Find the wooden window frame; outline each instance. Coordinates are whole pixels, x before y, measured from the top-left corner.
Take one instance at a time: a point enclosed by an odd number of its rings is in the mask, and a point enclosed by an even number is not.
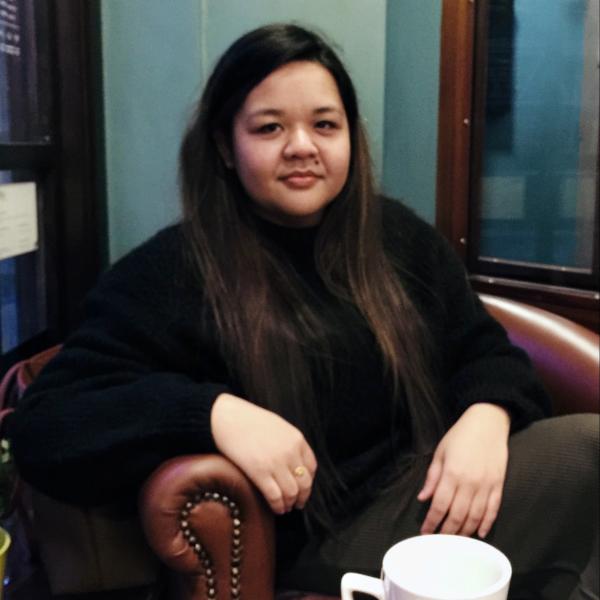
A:
[[[0,143],[0,170],[33,170],[40,179],[40,192],[44,197],[44,211],[40,225],[45,242],[44,255],[46,284],[47,329],[0,357],[0,375],[15,362],[64,339],[81,319],[83,298],[107,263],[106,223],[100,51],[100,6],[98,0],[50,0],[47,5],[49,26],[51,34],[50,47],[52,136],[38,143]]]
[[[482,110],[474,101],[477,69],[483,68],[475,63],[476,45],[480,43],[480,50],[486,41],[477,35],[477,27],[481,28],[486,0],[443,0],[440,58],[439,116],[438,127],[436,226],[444,234],[467,265],[473,286],[477,291],[490,293],[527,302],[565,316],[596,331],[600,331],[600,295],[597,289],[585,289],[532,280],[523,272],[508,276],[505,269],[487,269],[484,273],[477,261],[469,261],[467,249],[473,234],[469,227],[476,215],[470,208],[471,190],[480,167],[474,149],[477,144],[477,129],[482,127]],[[597,223],[594,238],[594,260],[597,269],[598,259],[598,231]]]

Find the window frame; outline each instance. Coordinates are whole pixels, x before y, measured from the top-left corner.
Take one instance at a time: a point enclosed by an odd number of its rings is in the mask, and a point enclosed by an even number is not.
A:
[[[478,246],[478,209],[476,201],[481,169],[480,158],[484,114],[485,82],[486,28],[489,0],[470,0],[458,3],[453,0],[443,0],[441,27],[436,218],[436,226],[447,238],[466,264],[473,286],[477,291],[495,294],[527,302],[570,318],[596,331],[600,331],[600,295],[598,291],[598,223],[595,224],[592,274],[566,273],[559,267],[551,269],[539,266],[473,258],[468,251]],[[598,210],[598,189],[596,189],[596,213]]]
[[[39,334],[0,356],[0,375],[16,362],[63,340],[81,319],[83,298],[107,263],[106,221],[103,146],[100,47],[100,7],[98,1],[80,2],[76,0],[51,0],[48,4],[49,63],[52,133],[48,138],[38,142],[14,142],[0,143],[0,169],[32,171],[45,204],[39,222],[41,237],[45,238],[44,259],[46,286],[47,328]]]

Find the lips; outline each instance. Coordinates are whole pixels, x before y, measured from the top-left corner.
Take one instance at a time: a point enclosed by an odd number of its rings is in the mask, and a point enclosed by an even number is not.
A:
[[[293,171],[279,178],[289,187],[301,189],[310,187],[320,179],[323,177],[311,171]]]

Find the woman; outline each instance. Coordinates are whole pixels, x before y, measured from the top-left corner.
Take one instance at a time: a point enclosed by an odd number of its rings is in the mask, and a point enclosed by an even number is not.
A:
[[[353,85],[336,55],[317,35],[292,25],[272,25],[250,32],[234,43],[217,63],[180,150],[183,222],[163,231],[115,265],[89,296],[86,320],[31,389],[11,424],[14,454],[23,476],[41,491],[70,502],[99,504],[113,498],[133,496],[154,467],[173,455],[219,451],[245,471],[277,515],[279,579],[287,586],[336,593],[341,573],[351,569],[377,573],[384,550],[403,536],[436,531],[484,536],[509,554],[515,570],[514,597],[524,597],[527,589],[551,588],[543,597],[565,599],[577,583],[592,544],[590,495],[597,484],[593,474],[597,434],[585,419],[572,418],[532,422],[549,414],[548,400],[533,376],[526,355],[509,343],[502,328],[488,316],[469,287],[462,266],[439,235],[399,203],[382,200],[374,191],[370,161]],[[523,498],[568,507],[558,513],[563,521],[550,536]],[[555,491],[556,468],[543,443],[547,435],[557,435],[568,464]],[[523,544],[523,527],[536,536],[533,543]]]

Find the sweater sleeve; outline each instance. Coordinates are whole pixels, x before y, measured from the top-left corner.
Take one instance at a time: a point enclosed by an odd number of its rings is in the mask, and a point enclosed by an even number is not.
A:
[[[160,234],[115,265],[87,298],[85,320],[28,390],[9,422],[9,433],[16,463],[23,478],[42,491],[60,500],[81,504],[103,504],[134,494],[148,475],[165,459],[185,453],[204,453],[216,450],[210,429],[210,413],[215,397],[228,389],[226,371],[212,341],[204,334],[206,314],[201,311],[201,291],[185,273],[179,232],[173,228]]]
[[[511,343],[503,327],[488,314],[479,298],[472,290],[462,263],[444,238],[438,235],[437,290],[443,304],[444,347],[440,349],[445,357],[446,384],[445,389],[456,417],[473,404],[479,402],[490,402],[506,408],[511,415],[512,431],[519,430],[531,422],[550,414],[550,400],[534,372],[529,358],[525,352]]]

